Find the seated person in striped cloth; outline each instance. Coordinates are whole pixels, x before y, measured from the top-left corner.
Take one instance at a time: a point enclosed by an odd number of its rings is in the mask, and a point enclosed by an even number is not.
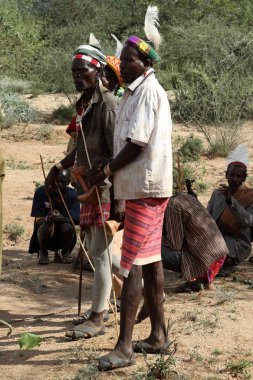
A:
[[[32,208],[31,216],[35,217],[34,230],[30,242],[29,253],[39,253],[39,265],[49,265],[48,250],[53,251],[61,250],[62,258],[62,263],[68,264],[72,262],[71,253],[76,243],[76,236],[74,227],[72,225],[62,200],[56,187],[50,194],[50,199],[45,191],[45,186],[40,186],[35,192]],[[56,182],[62,194],[71,216],[75,224],[78,225],[79,223],[80,205],[77,196],[76,190],[75,190],[68,186],[70,180],[69,171],[67,170],[61,170],[56,178]],[[51,208],[50,201],[53,203]]]
[[[165,212],[163,229],[162,244],[162,254],[163,268],[181,273],[187,282],[177,289],[179,291],[198,291],[213,281],[223,264],[228,251],[226,244],[216,224],[203,205],[193,196],[187,193],[180,192],[174,195],[170,200]]]

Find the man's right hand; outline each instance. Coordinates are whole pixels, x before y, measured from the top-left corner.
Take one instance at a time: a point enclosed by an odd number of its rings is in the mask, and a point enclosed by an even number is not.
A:
[[[53,166],[50,170],[45,180],[45,189],[46,193],[51,193],[54,188],[55,188],[55,181],[57,176],[59,172],[59,169],[55,166]]]

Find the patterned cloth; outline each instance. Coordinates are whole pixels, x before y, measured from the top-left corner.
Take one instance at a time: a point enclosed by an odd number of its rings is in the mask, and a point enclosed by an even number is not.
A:
[[[129,43],[137,47],[138,50],[145,56],[151,60],[155,63],[159,62],[160,61],[160,57],[153,47],[147,42],[136,36],[131,36],[127,39],[126,43]]]
[[[85,56],[87,61],[91,63],[96,67],[100,68],[101,66],[106,65],[106,58],[101,49],[92,45],[87,44],[85,45],[81,45],[75,50],[73,59],[77,58],[80,59],[85,59],[85,58],[82,57]]]
[[[192,196],[186,193],[180,193],[175,196],[171,197],[165,212],[162,244],[172,250],[182,252],[182,273],[185,280],[190,281],[200,277],[204,277],[212,280],[222,266],[226,255],[229,253],[225,242],[215,222],[210,216],[208,212],[198,200]]]
[[[162,260],[161,259],[161,244],[162,228],[164,213],[168,200],[164,198],[144,198],[146,199],[132,200],[127,200],[125,208],[125,222],[123,238],[122,252],[120,266],[120,272],[124,277],[128,277],[129,272],[133,264],[136,265],[145,265]]]
[[[102,218],[100,209],[99,205],[95,205],[88,203],[83,203],[81,204],[80,217],[80,226],[82,230],[85,227],[92,226],[96,226],[100,227],[103,225],[102,222]],[[105,221],[109,219],[110,213],[110,203],[102,203],[102,210],[103,220]]]
[[[123,82],[120,73],[120,60],[114,56],[107,56],[106,59],[106,63],[109,68],[113,71],[117,78],[119,83],[120,87],[123,86]]]

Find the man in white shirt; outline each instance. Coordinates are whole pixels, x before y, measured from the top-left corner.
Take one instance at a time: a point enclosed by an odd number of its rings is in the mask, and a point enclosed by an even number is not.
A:
[[[166,334],[163,306],[163,292],[164,284],[163,269],[161,259],[161,241],[163,218],[168,199],[172,191],[172,176],[171,119],[169,106],[166,94],[158,82],[152,67],[158,56],[154,49],[144,41],[132,35],[127,41],[122,51],[120,68],[122,79],[127,86],[117,111],[114,139],[114,159],[104,167],[94,167],[89,176],[92,183],[99,184],[107,176],[113,176],[115,199],[125,200],[126,205],[125,214],[125,222],[120,269],[120,273],[124,276],[121,305],[120,324],[120,334],[115,348],[111,353],[100,358],[99,365],[101,370],[108,370],[134,364],[132,341],[132,336],[136,315],[142,292],[141,278],[143,273],[145,299],[149,308],[151,323],[151,332],[149,338],[138,342],[134,347],[134,352],[161,353],[169,347],[169,341]]]

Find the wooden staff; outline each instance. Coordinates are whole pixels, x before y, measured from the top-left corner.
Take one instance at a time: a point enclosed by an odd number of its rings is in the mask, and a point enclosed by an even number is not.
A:
[[[51,213],[53,210],[52,200],[48,192],[45,189],[45,192],[49,200],[50,208]],[[46,177],[44,168],[43,159],[41,155],[40,154],[40,158],[42,170],[44,178],[45,181],[46,179]],[[51,237],[52,237],[54,233],[55,227],[54,223],[52,223]]]
[[[72,217],[67,206],[61,191],[58,186],[56,182],[55,181],[56,186],[67,213],[73,227],[75,229],[76,235],[82,248],[82,250],[85,254],[90,264],[93,271],[95,271],[94,267],[91,261],[87,252],[84,247],[82,240],[79,233],[78,232]],[[78,315],[80,315],[81,307],[81,303],[82,283],[82,253],[81,255],[80,266],[79,285],[78,304]]]

